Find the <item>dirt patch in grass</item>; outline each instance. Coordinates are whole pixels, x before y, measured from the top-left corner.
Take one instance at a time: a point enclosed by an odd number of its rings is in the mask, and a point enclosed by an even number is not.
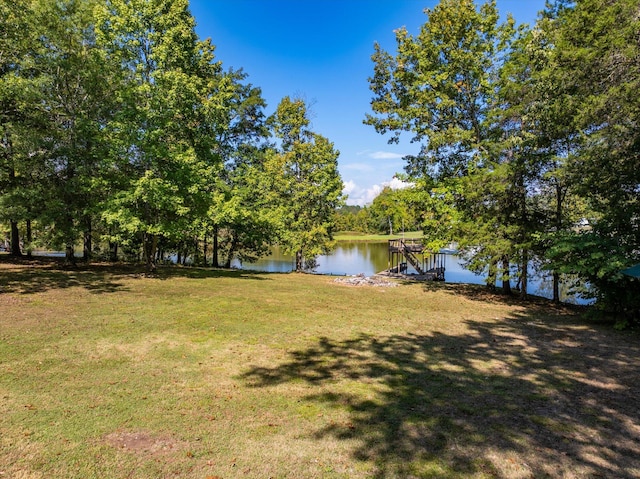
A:
[[[338,278],[334,280],[334,284],[335,283],[347,286],[361,286],[384,287],[396,287],[399,285],[397,282],[393,282],[385,280],[378,276],[374,276],[366,277],[363,273],[358,275],[345,277],[346,278]]]
[[[168,435],[162,435],[156,434],[146,431],[115,431],[105,436],[103,439],[105,443],[119,450],[131,453],[137,455],[142,455],[151,457],[164,456],[188,450],[188,443],[180,441]]]

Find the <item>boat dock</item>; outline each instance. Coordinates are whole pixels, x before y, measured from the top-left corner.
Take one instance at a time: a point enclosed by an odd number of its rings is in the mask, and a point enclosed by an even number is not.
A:
[[[381,273],[386,275],[408,277],[415,279],[429,281],[427,280],[444,281],[445,277],[445,254],[426,251],[422,239],[410,238],[389,239],[388,254],[388,269]],[[409,266],[416,272],[414,273],[409,272]]]

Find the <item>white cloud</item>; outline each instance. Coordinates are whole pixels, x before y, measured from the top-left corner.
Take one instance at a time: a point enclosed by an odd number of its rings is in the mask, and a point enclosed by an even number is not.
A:
[[[385,160],[390,159],[400,159],[404,157],[406,155],[396,153],[381,151],[375,151],[377,152],[370,153],[369,156],[370,158],[375,159]]]
[[[346,195],[350,195],[355,191],[356,191],[358,187],[357,186],[353,180],[350,180],[346,182],[343,182],[343,194]]]
[[[357,153],[358,156],[365,156],[372,159],[380,160],[401,159],[407,155],[402,153],[397,153],[386,151],[382,151],[362,150]]]
[[[359,186],[352,180],[344,182],[343,193],[348,196],[346,203],[350,205],[357,205],[361,206],[370,205],[373,201],[382,191],[385,187],[389,187],[394,190],[404,189],[415,185],[412,183],[404,182],[395,177],[391,181],[385,182],[380,185],[376,184],[368,188],[364,188]]]
[[[362,199],[364,203],[363,206],[369,204],[371,204],[376,197],[382,192],[383,187],[380,187],[382,186],[376,184],[372,186],[372,187],[365,190],[365,194],[363,195]]]
[[[384,181],[383,186],[389,186],[392,190],[396,190],[405,189],[413,186],[416,184],[409,182],[405,182],[401,180],[394,176],[390,182],[385,182]]]
[[[381,189],[378,185],[374,185],[372,188],[366,189],[357,185],[352,179],[343,183],[343,194],[348,196],[346,203],[350,205],[355,205],[364,206],[369,203],[380,193]]]

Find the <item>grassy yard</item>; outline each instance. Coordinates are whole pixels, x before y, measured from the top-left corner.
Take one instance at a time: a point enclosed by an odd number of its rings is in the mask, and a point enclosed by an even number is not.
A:
[[[155,277],[146,277],[139,269],[99,266],[62,271],[48,263],[12,264],[4,258],[0,264],[0,478],[473,478],[639,478],[640,470],[640,344],[638,336],[583,322],[575,309],[555,308],[543,302],[522,303],[487,294],[482,288],[436,284],[404,284],[397,287],[348,287],[323,276],[290,274],[260,274],[179,268],[164,269]]]

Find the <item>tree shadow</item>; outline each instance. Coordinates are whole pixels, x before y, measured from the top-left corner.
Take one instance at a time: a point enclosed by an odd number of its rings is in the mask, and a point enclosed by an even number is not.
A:
[[[33,294],[55,289],[66,289],[74,287],[80,287],[97,294],[102,293],[113,293],[127,289],[122,282],[123,278],[136,273],[122,266],[116,267],[96,265],[83,265],[76,267],[67,267],[59,260],[37,258],[20,260],[2,261],[3,266],[0,270],[0,293]]]
[[[524,300],[521,298],[518,291],[514,289],[512,294],[505,294],[500,286],[492,290],[486,285],[466,283],[449,283],[437,281],[427,281],[422,283],[424,292],[435,292],[440,291],[455,296],[463,297],[470,300],[493,304],[523,305],[529,307],[541,307],[547,310],[552,309],[560,312],[569,310],[575,312],[584,312],[592,308],[587,305],[574,304],[564,302],[556,304],[551,299],[529,293]]]
[[[536,310],[489,324],[477,321],[466,321],[470,331],[462,335],[435,333],[424,335],[407,334],[382,337],[363,335],[342,341],[324,337],[307,349],[291,352],[288,360],[272,368],[255,367],[242,376],[249,386],[261,388],[302,381],[315,391],[304,398],[308,401],[326,404],[348,412],[348,423],[326,425],[315,432],[316,437],[355,441],[354,458],[374,465],[377,477],[464,477],[477,474],[493,477],[594,477],[637,478],[640,471],[640,360],[639,338],[560,318],[543,318]]]
[[[57,289],[80,287],[97,294],[110,293],[130,290],[123,281],[127,279],[149,277],[158,279],[185,278],[199,279],[212,278],[228,278],[258,280],[267,280],[269,273],[265,273],[239,270],[220,270],[191,267],[169,266],[159,268],[156,273],[148,274],[144,266],[115,263],[79,263],[74,266],[66,266],[62,259],[49,257],[15,258],[4,255],[0,257],[0,293],[31,294]]]
[[[217,269],[200,267],[171,265],[173,266],[165,266],[158,268],[157,272],[150,276],[156,277],[160,279],[183,278],[199,279],[214,278],[229,278],[262,281],[267,280],[271,280],[270,276],[272,276],[279,273],[274,273],[241,269]]]

